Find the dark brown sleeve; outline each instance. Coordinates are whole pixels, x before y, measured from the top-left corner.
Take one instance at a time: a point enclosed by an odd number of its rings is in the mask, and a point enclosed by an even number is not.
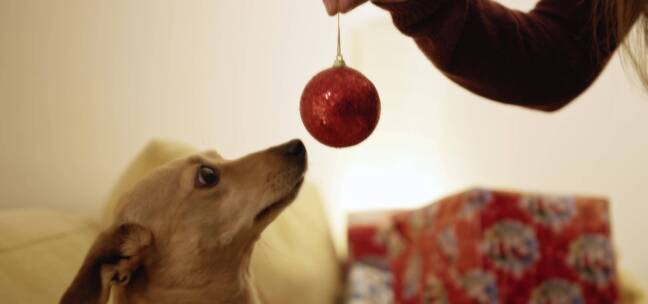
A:
[[[594,41],[591,0],[541,0],[532,11],[527,13],[509,9],[493,1],[485,0],[408,0],[402,3],[376,4],[391,12],[395,24],[400,31],[413,38],[424,53],[447,77],[467,89],[481,96],[497,101],[547,111],[555,111],[566,105],[589,87],[605,66],[617,45],[614,41],[603,49],[596,49]]]

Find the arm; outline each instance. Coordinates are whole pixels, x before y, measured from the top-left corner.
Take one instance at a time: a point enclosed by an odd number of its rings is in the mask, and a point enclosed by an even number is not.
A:
[[[605,66],[618,44],[613,42],[596,50],[594,40],[594,29],[591,18],[593,8],[590,0],[541,0],[531,12],[527,13],[512,10],[490,0],[411,0],[400,3],[381,3],[377,0],[376,4],[390,11],[397,29],[414,39],[426,56],[450,79],[474,93],[493,100],[545,111],[556,111],[574,99],[590,86]]]

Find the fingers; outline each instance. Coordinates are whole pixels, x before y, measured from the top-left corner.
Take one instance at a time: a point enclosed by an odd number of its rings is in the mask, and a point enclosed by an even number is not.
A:
[[[323,0],[327,13],[332,16],[338,13],[346,13],[352,10],[358,6],[368,1],[369,0]]]
[[[337,6],[337,0],[323,0],[327,13],[331,16],[335,15],[338,11]]]

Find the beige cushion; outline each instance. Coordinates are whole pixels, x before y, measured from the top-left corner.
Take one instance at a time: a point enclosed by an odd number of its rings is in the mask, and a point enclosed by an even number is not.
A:
[[[76,217],[49,210],[1,210],[0,215],[0,303],[56,303],[73,278],[90,245],[94,239],[98,230],[96,224],[82,217]]]

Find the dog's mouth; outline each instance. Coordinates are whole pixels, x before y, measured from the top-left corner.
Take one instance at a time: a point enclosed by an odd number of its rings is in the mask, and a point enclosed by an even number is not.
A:
[[[264,208],[255,216],[255,222],[260,222],[265,221],[270,218],[276,215],[286,207],[293,201],[300,189],[303,183],[304,179],[302,176],[299,180],[288,193],[287,195]]]

